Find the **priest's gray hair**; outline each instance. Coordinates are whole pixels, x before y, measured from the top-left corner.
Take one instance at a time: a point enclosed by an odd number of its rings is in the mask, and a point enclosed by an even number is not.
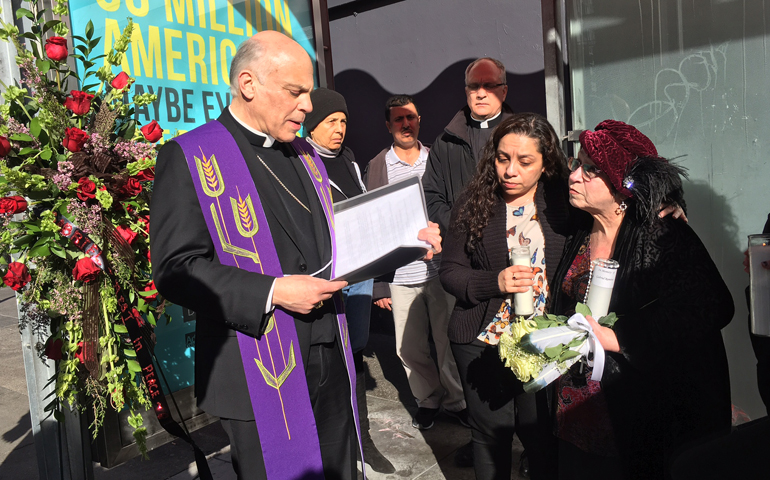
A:
[[[504,64],[500,61],[496,59],[489,57],[482,57],[475,60],[469,64],[465,71],[465,84],[467,85],[469,82],[469,76],[472,69],[481,62],[488,61],[492,63],[499,69],[500,75],[498,82],[503,84],[507,84],[506,75],[506,70]]]
[[[267,47],[264,42],[252,37],[241,44],[238,49],[231,62],[230,73],[230,89],[233,100],[241,95],[238,77],[243,70],[251,69],[254,72],[260,84],[264,84],[268,76],[285,62],[291,60],[287,54],[281,51],[275,52],[269,52]]]

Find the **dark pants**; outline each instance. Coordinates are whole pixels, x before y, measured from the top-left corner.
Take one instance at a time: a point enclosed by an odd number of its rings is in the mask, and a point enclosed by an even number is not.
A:
[[[462,383],[472,429],[475,474],[477,480],[510,480],[511,475],[513,434],[517,433],[529,457],[531,479],[536,480],[557,478],[557,444],[552,432],[546,389],[534,394],[524,394],[521,383],[499,358],[498,348],[494,346],[484,346],[478,343],[451,345]]]
[[[319,345],[311,345],[309,359],[304,358],[310,398],[317,427],[325,479],[355,480],[357,474],[356,461],[357,440],[350,402],[350,391],[345,364],[340,351],[335,343]],[[245,421],[230,419],[221,419],[222,425],[230,439],[232,464],[239,480],[266,479],[265,467],[255,421]],[[286,452],[286,461],[301,452]]]

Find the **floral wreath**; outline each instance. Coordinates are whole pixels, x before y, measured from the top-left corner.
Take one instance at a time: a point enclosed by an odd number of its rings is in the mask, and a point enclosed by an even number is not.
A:
[[[124,293],[151,326],[164,314],[166,303],[158,294],[151,279],[151,258],[149,248],[149,209],[157,148],[164,132],[155,120],[140,127],[134,119],[135,108],[157,101],[155,94],[135,95],[128,101],[133,79],[124,72],[114,74],[128,47],[134,24],[130,21],[107,55],[94,55],[101,38],[94,38],[93,24],[89,21],[84,36],[71,35],[62,18],[68,14],[65,1],[54,1],[54,20],[46,21],[37,0],[15,11],[16,19],[27,18],[32,23],[30,30],[21,34],[16,26],[0,21],[0,39],[15,45],[21,80],[17,85],[4,85],[0,115],[0,273],[4,283],[19,294],[21,328],[29,328],[38,337],[37,352],[42,361],[54,361],[57,366],[55,395],[44,409],[63,422],[63,408],[91,409],[93,420],[90,427],[95,437],[108,409],[130,409],[129,421],[143,456],[146,452],[145,443],[146,432],[139,412],[152,406],[126,327],[119,321],[117,289]],[[68,65],[68,58],[82,65],[82,77]],[[68,90],[66,85],[80,85],[80,89]]]

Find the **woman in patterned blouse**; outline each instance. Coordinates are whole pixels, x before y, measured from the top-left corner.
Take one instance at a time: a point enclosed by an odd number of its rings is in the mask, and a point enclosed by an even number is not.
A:
[[[510,328],[511,294],[526,291],[532,286],[535,314],[542,314],[548,301],[549,286],[562,253],[565,237],[571,230],[570,218],[574,218],[567,200],[566,163],[557,135],[545,118],[533,113],[514,114],[497,126],[479,164],[477,173],[453,209],[449,232],[445,239],[440,275],[444,289],[458,299],[450,320],[449,336],[462,382],[471,424],[476,479],[510,479],[513,432],[517,432],[529,457],[531,479],[556,478],[556,442],[552,432],[546,391],[524,395],[522,385],[500,359],[497,345],[501,332]],[[509,266],[507,253],[511,247],[529,245],[533,267]]]

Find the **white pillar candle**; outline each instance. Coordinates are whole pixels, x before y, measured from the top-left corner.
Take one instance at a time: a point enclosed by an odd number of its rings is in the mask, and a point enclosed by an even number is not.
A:
[[[760,264],[765,261],[770,261],[770,235],[749,235],[750,282],[751,302],[751,328],[753,335],[770,336],[770,271]]]
[[[607,315],[614,285],[616,275],[619,265],[616,261],[609,259],[597,259],[592,262],[591,282],[589,286],[586,300],[586,304],[592,312],[592,316],[597,320],[602,317]]]
[[[534,313],[534,296],[532,286],[526,292],[514,294],[514,312],[516,316],[521,316],[528,317]],[[522,246],[520,247],[515,247],[510,250],[510,264],[516,266],[525,266],[531,269],[531,256],[529,246]]]

